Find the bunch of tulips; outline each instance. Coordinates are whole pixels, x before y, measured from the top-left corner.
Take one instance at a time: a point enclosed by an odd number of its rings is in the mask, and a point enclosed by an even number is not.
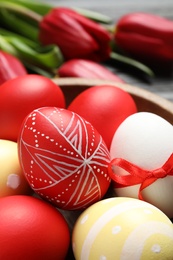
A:
[[[145,13],[134,13],[128,14],[120,18],[117,24],[113,24],[110,18],[104,15],[87,10],[70,8],[58,6],[54,7],[41,2],[34,2],[30,0],[0,0],[0,59],[1,67],[0,71],[1,83],[7,79],[21,74],[21,66],[26,73],[25,69],[30,72],[44,75],[51,78],[56,77],[75,77],[98,78],[118,81],[123,83],[123,80],[112,71],[104,66],[103,63],[113,60],[136,69],[149,77],[153,77],[154,73],[152,69],[148,66],[148,61],[164,63],[173,61],[173,21],[154,15]],[[7,63],[12,73],[7,73],[4,77],[4,67]],[[16,62],[21,63],[20,66],[16,66]],[[13,62],[9,61],[11,54]],[[14,57],[19,60],[14,62]],[[6,54],[8,52],[8,59]]]

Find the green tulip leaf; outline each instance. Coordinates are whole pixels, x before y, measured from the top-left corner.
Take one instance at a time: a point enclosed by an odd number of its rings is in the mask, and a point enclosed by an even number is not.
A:
[[[6,42],[8,46],[11,46],[13,54],[15,54],[19,59],[32,63],[33,65],[37,65],[44,68],[50,69],[54,69],[59,67],[63,62],[63,57],[59,48],[55,45],[42,46],[26,38],[16,34],[10,32],[6,30],[0,29],[1,40]],[[1,45],[0,43],[0,49],[4,48],[5,49],[6,49],[5,44]]]
[[[17,33],[30,39],[37,42],[38,40],[38,36],[39,30],[37,25],[27,21],[25,21],[25,19],[19,15],[15,15],[15,14],[5,9],[0,9],[0,19],[1,27],[3,27],[13,32]]]
[[[24,61],[23,63],[26,68],[27,69],[29,73],[39,74],[46,77],[51,78],[55,77],[56,73],[56,71],[51,71],[45,70],[37,66]]]
[[[41,2],[43,1],[26,0],[6,0],[6,2],[11,3],[17,4],[21,6],[25,7],[41,15],[46,15],[53,7],[53,6],[46,3]],[[0,0],[0,2],[4,2],[4,0]]]
[[[120,54],[116,52],[112,52],[110,55],[110,57],[111,59],[119,62],[123,64],[131,67],[138,70],[139,71],[152,78],[153,76],[154,78],[154,73],[149,67],[138,61],[126,56]]]
[[[5,38],[6,37],[3,37],[0,33],[0,49],[8,53],[10,53],[10,54],[15,56],[18,57],[18,51],[9,43],[8,42]]]
[[[89,10],[75,7],[73,8],[71,9],[73,9],[77,12],[86,17],[87,18],[99,23],[108,24],[112,23],[112,19],[109,17],[103,14]]]

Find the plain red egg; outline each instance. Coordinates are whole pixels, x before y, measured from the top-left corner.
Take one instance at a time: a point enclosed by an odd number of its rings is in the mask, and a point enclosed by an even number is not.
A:
[[[17,260],[21,259],[30,260],[61,260],[65,259],[70,243],[70,232],[67,223],[62,214],[49,204],[37,198],[29,196],[19,195],[11,196],[0,198],[0,259],[9,260]]]
[[[71,103],[67,109],[73,111],[83,117],[87,120],[99,131],[108,147],[109,149],[114,134],[116,130],[125,118],[132,114],[137,112],[137,108],[135,103],[131,95],[127,92],[117,87],[109,85],[102,85],[98,86],[94,86],[84,91],[75,98]]]
[[[50,106],[65,107],[65,98],[62,91],[60,87],[58,86],[50,79],[40,75],[24,75],[7,81],[0,86],[0,138],[9,140],[16,141],[21,124],[25,117],[34,109],[45,106]]]

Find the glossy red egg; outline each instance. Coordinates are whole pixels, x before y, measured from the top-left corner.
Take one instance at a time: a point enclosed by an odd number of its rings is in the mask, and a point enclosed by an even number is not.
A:
[[[0,198],[0,259],[9,260],[17,260],[21,259],[30,260],[36,260],[40,259],[45,260],[62,260],[66,257],[70,243],[70,234],[67,222],[61,213],[50,204],[34,197],[22,195],[14,195],[16,196],[11,196]]]
[[[50,79],[40,75],[23,75],[25,76],[20,76],[16,78],[9,80],[0,86],[0,138],[9,140],[16,141],[21,124],[25,117],[34,109],[45,106],[52,106],[65,107],[65,99],[62,91],[59,86],[58,86]]]
[[[25,120],[22,127],[18,142],[19,154],[19,159],[24,173],[32,189],[42,197],[60,208],[72,210],[84,208],[99,200],[104,196],[110,185],[110,178],[108,175],[108,165],[110,161],[110,154],[101,136],[98,132],[92,125],[77,114],[66,109],[62,109],[55,107],[47,107],[37,109],[30,113]]]
[[[109,149],[114,134],[116,130],[123,120],[130,115],[138,111],[135,103],[131,95],[127,92],[117,87],[109,85],[101,85],[99,86],[94,86],[80,93],[71,103],[68,108],[69,110],[73,111],[83,117],[93,125],[102,136]]]

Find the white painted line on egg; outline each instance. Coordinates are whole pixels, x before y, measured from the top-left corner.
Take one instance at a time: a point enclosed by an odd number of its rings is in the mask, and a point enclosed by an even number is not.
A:
[[[145,241],[151,236],[155,234],[161,234],[165,236],[170,237],[173,241],[173,230],[171,226],[167,224],[160,221],[150,221],[146,223],[144,223],[139,226],[134,230],[131,233],[126,240],[121,253],[120,260],[126,260],[127,258],[127,252],[130,252],[129,259],[137,260],[141,259],[141,254],[143,253],[143,249],[145,245]],[[154,247],[150,248],[153,252],[158,253],[160,252],[161,248],[159,244],[157,246],[153,244]],[[140,235],[138,234],[142,234],[139,240],[137,241],[136,238]],[[131,250],[132,248],[136,248],[136,250]],[[137,246],[136,245],[137,242]]]
[[[156,208],[152,205],[148,204],[146,205],[137,200],[136,201],[132,200],[133,201],[124,202],[114,206],[103,214],[104,215],[101,215],[93,225],[87,235],[82,248],[81,253],[80,259],[84,260],[88,260],[91,248],[98,234],[105,225],[115,217],[128,210],[131,210],[137,208],[145,208],[145,207],[153,209],[154,208]]]

